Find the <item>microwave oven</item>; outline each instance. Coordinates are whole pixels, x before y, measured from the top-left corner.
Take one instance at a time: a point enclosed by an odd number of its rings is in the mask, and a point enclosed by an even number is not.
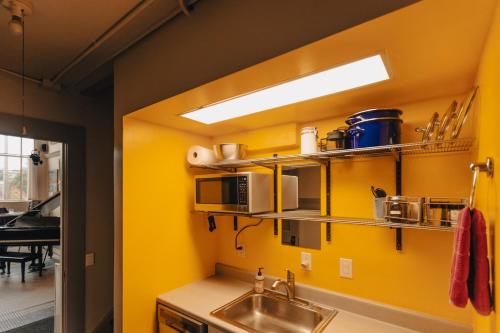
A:
[[[199,211],[237,213],[251,214],[269,212],[274,210],[273,200],[274,196],[273,189],[273,175],[254,172],[238,172],[240,173],[217,174],[195,176],[195,210]],[[282,206],[283,210],[298,209],[298,178],[294,176],[282,175]]]

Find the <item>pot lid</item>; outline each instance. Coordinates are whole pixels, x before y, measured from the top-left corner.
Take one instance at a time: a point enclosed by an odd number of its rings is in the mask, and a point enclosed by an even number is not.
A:
[[[359,116],[363,114],[368,113],[380,111],[392,111],[397,112],[400,116],[403,112],[403,111],[399,109],[384,108],[380,108],[380,109],[375,108],[373,109],[369,109],[360,111],[353,114],[348,117],[348,119],[351,118]]]

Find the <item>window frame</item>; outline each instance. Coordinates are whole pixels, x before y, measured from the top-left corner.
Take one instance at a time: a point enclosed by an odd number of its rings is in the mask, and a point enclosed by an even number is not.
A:
[[[3,190],[0,198],[0,202],[28,202],[31,194],[30,180],[32,177],[32,169],[29,164],[29,155],[23,154],[23,143],[27,140],[33,140],[33,150],[34,148],[34,140],[30,138],[26,138],[4,134],[0,134],[0,136],[4,136],[3,149],[3,153],[0,152],[0,158],[4,159],[3,176],[3,183],[0,184]],[[8,157],[19,158],[20,187],[20,197],[12,199],[7,199],[8,180],[7,176],[9,172],[8,167]],[[19,154],[8,153],[8,137],[19,138],[20,140]],[[24,181],[23,164],[23,160],[25,160],[28,162],[28,166],[26,184],[26,196],[27,197],[23,198],[23,185]]]

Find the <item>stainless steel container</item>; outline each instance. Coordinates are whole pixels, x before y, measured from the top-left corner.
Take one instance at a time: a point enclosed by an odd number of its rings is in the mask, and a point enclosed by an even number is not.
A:
[[[243,160],[246,156],[247,145],[234,143],[223,143],[221,144],[217,144],[213,146],[213,148],[217,160]]]
[[[388,196],[385,202],[384,210],[384,214],[386,221],[397,223],[420,223],[422,220],[423,214],[422,214],[424,198],[420,197],[398,196]]]
[[[347,134],[347,127],[340,127],[327,133],[326,137],[320,140],[320,145],[321,151],[327,151],[339,149],[346,149],[350,148],[350,141]]]
[[[458,220],[459,212],[467,206],[467,198],[454,198],[432,197],[427,197],[424,204],[425,220],[425,224],[439,226],[455,226]]]

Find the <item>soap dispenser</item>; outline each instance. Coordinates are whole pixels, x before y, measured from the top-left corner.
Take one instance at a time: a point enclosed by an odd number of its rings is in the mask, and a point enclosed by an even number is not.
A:
[[[258,271],[255,277],[254,291],[259,294],[264,292],[264,277],[261,271],[264,269],[261,266],[260,268],[259,266]]]

